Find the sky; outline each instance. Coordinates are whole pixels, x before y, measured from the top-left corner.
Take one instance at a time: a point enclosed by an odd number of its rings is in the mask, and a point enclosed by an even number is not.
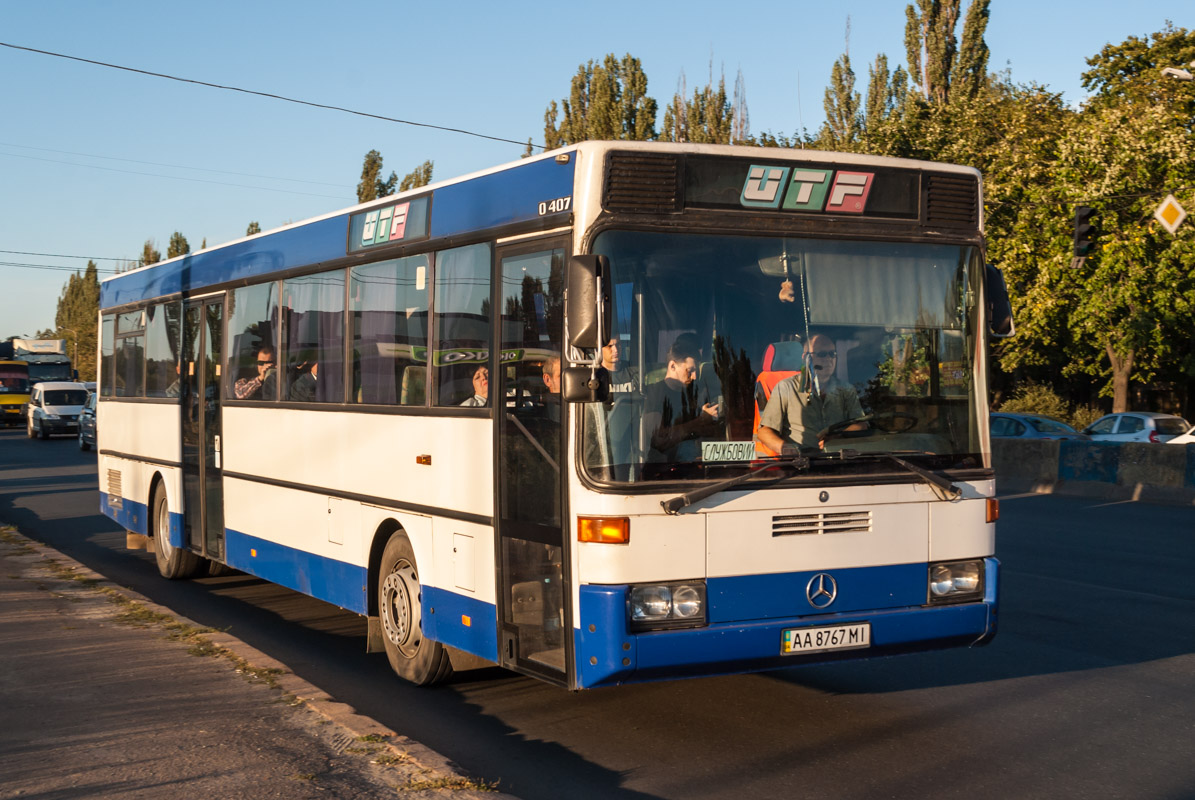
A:
[[[661,116],[683,73],[690,94],[711,76],[725,76],[729,92],[742,71],[751,131],[790,135],[803,128],[815,133],[824,120],[823,97],[833,63],[848,46],[861,93],[866,91],[867,64],[884,52],[891,66],[904,63],[905,0],[758,0],[743,4],[700,0],[608,0],[599,4],[403,0],[351,7],[304,0],[188,3],[0,0],[0,42],[520,142],[542,141],[544,111],[551,100],[567,98],[571,78],[585,61],[629,53],[640,59]],[[432,159],[437,182],[520,159],[525,145],[375,119],[0,47],[0,339],[53,327],[57,301],[71,273],[95,258],[103,278],[121,259],[136,260],[148,238],[165,254],[172,232],[181,231],[194,250],[241,238],[252,220],[266,230],[354,205],[364,154],[374,148],[400,177]],[[1043,84],[1076,107],[1086,96],[1080,80],[1087,59],[1108,44],[1161,30],[1169,18],[1179,27],[1195,27],[1190,4],[1153,0],[992,0],[987,37],[992,71],[1007,70],[1015,82]]]

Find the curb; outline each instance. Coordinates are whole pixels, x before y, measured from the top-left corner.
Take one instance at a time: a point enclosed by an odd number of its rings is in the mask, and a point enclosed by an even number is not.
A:
[[[120,586],[85,565],[41,542],[31,539],[12,526],[5,525],[6,533],[42,557],[70,571],[73,575],[87,579],[92,589],[118,596],[151,612],[199,632],[192,636],[209,644],[222,656],[267,675],[269,685],[316,713],[338,729],[341,740],[369,742],[379,747],[379,756],[384,752],[389,763],[402,765],[404,770],[418,777],[396,790],[403,795],[434,791],[436,796],[465,800],[518,800],[515,796],[484,788],[484,784],[461,773],[449,759],[428,747],[395,731],[347,704],[338,701],[328,693],[295,674],[283,663],[225,632],[213,631],[126,587]]]

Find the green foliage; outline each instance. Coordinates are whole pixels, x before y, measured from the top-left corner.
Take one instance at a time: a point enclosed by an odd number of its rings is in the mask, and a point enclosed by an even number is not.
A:
[[[734,124],[734,110],[726,92],[724,76],[720,78],[716,88],[711,80],[703,87],[696,88],[691,98],[685,99],[685,78],[682,72],[677,91],[665,110],[661,139],[673,142],[685,142],[727,144],[731,143]]]
[[[431,183],[432,179],[434,162],[428,159],[410,173],[403,178],[399,186],[399,191],[404,191],[425,186]]]
[[[167,258],[172,258],[190,253],[190,247],[188,242],[181,232],[175,231],[171,236],[168,243]]]
[[[65,285],[58,301],[55,320],[56,331],[46,338],[61,338],[68,342],[68,352],[79,374],[79,380],[94,381],[96,376],[97,324],[100,289],[96,264],[89,260],[83,274],[72,274]]]
[[[831,75],[831,85],[825,90],[824,103],[826,121],[819,136],[819,145],[828,149],[841,150],[847,149],[854,144],[861,134],[863,122],[860,111],[861,99],[859,92],[855,91],[855,74],[851,67],[849,55],[844,53],[833,65]]]
[[[144,266],[161,261],[161,253],[157,249],[153,239],[147,239],[143,246],[143,250],[139,262],[138,266]]]
[[[1049,386],[1033,383],[1026,383],[1019,387],[1008,400],[1001,404],[998,410],[1007,413],[1039,414],[1063,421],[1068,421],[1071,417],[1071,405]]]
[[[261,233],[261,229],[260,224],[256,221],[251,221],[248,226],[246,232],[246,236],[250,236]]]
[[[560,108],[553,100],[545,113],[544,141],[548,149],[589,140],[626,140],[643,141],[656,139],[655,124],[658,103],[646,94],[648,81],[639,60],[627,54],[620,60],[610,53],[600,64],[592,60],[579,66],[577,73],[572,79],[569,99],[561,101]],[[557,126],[557,119],[562,112],[563,118]]]
[[[389,177],[384,180],[381,178],[383,167],[383,158],[378,150],[371,150],[365,155],[360,180],[357,187],[358,202],[365,202],[394,194],[398,179],[396,174],[392,171]]]

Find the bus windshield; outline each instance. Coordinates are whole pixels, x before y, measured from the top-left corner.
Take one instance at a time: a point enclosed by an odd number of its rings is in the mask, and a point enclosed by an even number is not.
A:
[[[11,365],[0,365],[0,394],[29,394],[29,383],[27,375],[27,370],[23,365],[19,366]]]
[[[613,303],[612,340],[602,352],[612,381],[609,401],[581,406],[581,463],[592,480],[609,483],[726,479],[760,464],[760,459],[804,454],[811,462],[798,478],[863,476],[896,472],[886,452],[934,470],[982,467],[975,359],[981,259],[977,247],[961,245],[607,231],[597,237],[593,252],[609,257]],[[778,451],[757,440],[761,427],[776,431]]]

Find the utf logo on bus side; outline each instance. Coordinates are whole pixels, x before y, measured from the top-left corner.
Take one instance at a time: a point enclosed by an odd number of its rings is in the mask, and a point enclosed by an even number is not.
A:
[[[832,213],[860,214],[864,212],[875,173],[785,167],[765,165],[751,165],[739,200],[744,207]]]

